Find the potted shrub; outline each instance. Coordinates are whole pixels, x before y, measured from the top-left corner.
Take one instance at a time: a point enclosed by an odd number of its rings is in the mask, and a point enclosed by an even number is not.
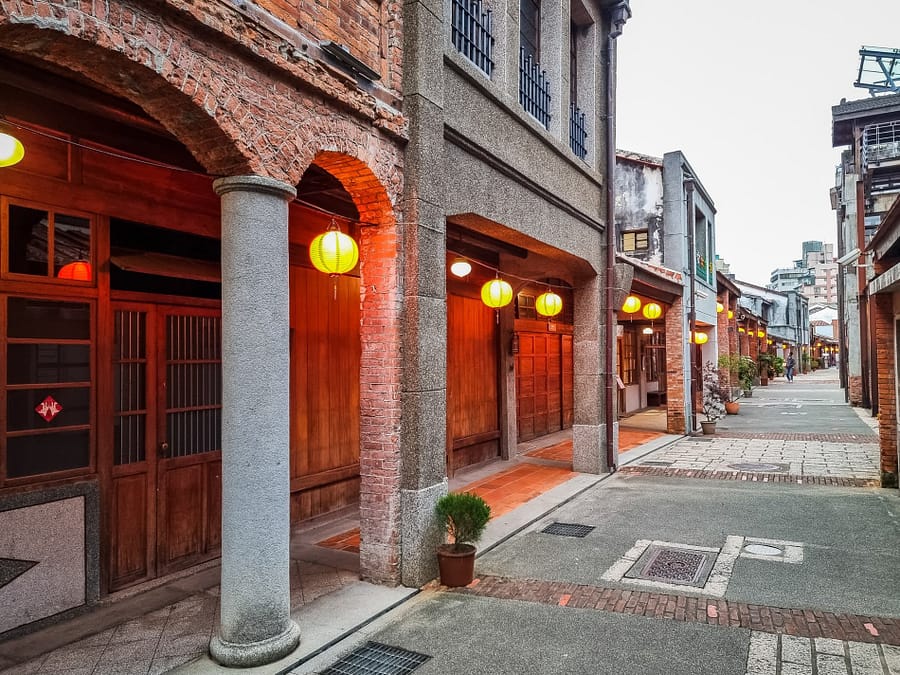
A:
[[[704,434],[714,434],[716,429],[716,421],[720,418],[725,416],[726,412],[724,402],[725,394],[722,387],[719,372],[712,362],[707,362],[703,369],[702,378],[703,388],[702,405],[706,421],[700,421]]]
[[[450,537],[450,542],[439,546],[438,557],[441,584],[452,587],[467,586],[474,578],[474,561],[476,549],[474,545],[481,537],[491,516],[490,507],[481,497],[472,493],[455,493],[451,492],[441,498],[436,505],[436,513],[440,522]]]
[[[740,356],[738,359],[738,377],[744,396],[748,398],[752,396],[753,381],[757,373],[756,363],[748,356]]]

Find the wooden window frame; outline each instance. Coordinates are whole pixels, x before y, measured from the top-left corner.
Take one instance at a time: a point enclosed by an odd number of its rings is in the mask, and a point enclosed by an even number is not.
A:
[[[0,196],[0,279],[33,283],[44,283],[56,286],[65,286],[87,288],[95,288],[97,284],[97,247],[99,219],[95,214],[44,202]],[[44,276],[19,273],[10,271],[9,250],[10,233],[9,214],[9,206],[17,206],[37,210],[46,211],[50,220],[48,227],[47,255],[48,259],[47,272]],[[89,221],[90,233],[89,249],[87,259],[91,266],[92,272],[91,279],[87,281],[61,279],[53,275],[52,268],[55,257],[55,217],[57,213],[64,215],[83,218]]]
[[[75,297],[64,295],[48,295],[18,291],[7,292],[0,290],[0,302],[2,306],[0,313],[0,408],[0,489],[10,487],[38,484],[95,474],[97,470],[96,441],[97,427],[97,301],[90,297]],[[88,423],[64,427],[66,431],[88,430],[88,462],[85,466],[12,478],[8,478],[7,447],[9,438],[7,401],[9,390],[36,389],[42,387],[71,388],[89,388],[89,408]],[[90,380],[76,382],[8,385],[8,344],[75,344],[88,346],[90,362],[89,368]],[[22,298],[46,301],[84,304],[88,306],[89,318],[89,334],[87,339],[19,338],[9,338],[8,321],[8,298]],[[47,431],[30,433],[14,431],[13,436],[46,435]]]

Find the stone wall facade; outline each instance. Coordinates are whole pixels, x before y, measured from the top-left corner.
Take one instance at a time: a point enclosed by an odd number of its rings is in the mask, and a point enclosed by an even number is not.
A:
[[[878,413],[880,444],[880,463],[882,487],[898,487],[897,407],[896,394],[896,381],[897,375],[895,353],[896,344],[893,294],[886,293],[871,296],[870,305],[873,311],[875,330],[872,343],[875,347],[876,370],[874,374],[878,382]]]

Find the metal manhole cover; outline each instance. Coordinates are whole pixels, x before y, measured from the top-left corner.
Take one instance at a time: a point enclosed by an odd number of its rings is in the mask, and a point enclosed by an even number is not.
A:
[[[666,461],[646,461],[641,464],[643,466],[671,466],[674,462]]]
[[[624,576],[628,578],[642,579],[667,583],[700,587],[704,585],[713,565],[715,553],[684,548],[672,547],[663,547],[654,545],[649,548]]]
[[[541,532],[554,535],[574,537],[582,538],[595,529],[596,527],[579,524],[572,524],[555,522],[544,528]]]
[[[768,463],[736,463],[727,465],[731,468],[739,471],[754,472],[782,472],[787,471],[788,465],[784,464]]]
[[[369,641],[341,659],[324,671],[321,675],[400,675],[411,672],[431,658],[430,656],[396,647]]]
[[[774,556],[779,556],[784,554],[783,550],[777,547],[763,544],[751,544],[744,547],[744,551],[753,555]]]

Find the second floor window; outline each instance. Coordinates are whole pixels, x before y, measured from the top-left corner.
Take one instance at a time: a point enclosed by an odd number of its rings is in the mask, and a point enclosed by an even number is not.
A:
[[[482,0],[453,0],[452,5],[453,14],[452,19],[452,41],[457,50],[465,56],[490,77],[492,73],[494,63],[492,57],[494,39],[492,35],[492,14],[490,9],[485,9]]]
[[[625,253],[637,251],[643,251],[649,249],[649,239],[648,230],[639,230],[623,232],[621,236],[621,251]]]
[[[540,0],[520,0],[520,36],[521,46],[525,53],[525,57],[531,57],[532,62],[536,63],[540,63],[540,25],[541,19],[540,4]]]

